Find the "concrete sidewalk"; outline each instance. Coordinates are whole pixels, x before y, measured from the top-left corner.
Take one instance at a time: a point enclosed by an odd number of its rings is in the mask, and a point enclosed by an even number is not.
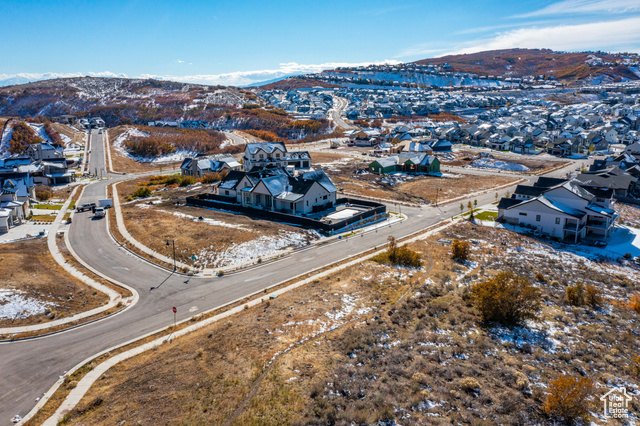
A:
[[[387,250],[381,249],[370,254],[362,256],[348,262],[294,283],[286,287],[267,294],[260,292],[253,295],[263,293],[249,302],[170,334],[159,338],[145,344],[112,357],[103,362],[85,375],[71,391],[53,415],[44,422],[42,426],[56,426],[61,419],[79,404],[84,396],[98,379],[108,370],[119,363],[135,356],[185,335],[243,311],[248,308],[261,304],[270,298],[278,296],[322,278],[326,277],[363,262]],[[403,242],[402,245],[415,241],[422,240],[461,221],[448,221],[431,230],[419,234]],[[88,362],[106,353],[134,342],[126,342],[87,359],[79,364],[67,373],[69,375]],[[141,340],[148,336],[172,328],[169,326],[153,332],[136,340]],[[21,421],[22,425],[38,411],[34,409]],[[181,324],[191,321],[190,317],[178,323]],[[220,306],[201,314],[214,311],[224,306]],[[229,305],[237,302],[237,300],[229,303]]]
[[[66,213],[71,200],[78,189],[77,186],[71,194],[59,212],[51,227],[47,237],[48,248],[55,261],[69,274],[73,276],[85,284],[109,296],[109,301],[106,305],[68,317],[45,323],[19,327],[0,328],[0,334],[18,334],[36,331],[44,330],[77,321],[103,312],[115,306],[122,301],[121,295],[117,292],[106,286],[95,281],[82,273],[68,263],[62,255],[56,242],[56,237],[62,221]]]

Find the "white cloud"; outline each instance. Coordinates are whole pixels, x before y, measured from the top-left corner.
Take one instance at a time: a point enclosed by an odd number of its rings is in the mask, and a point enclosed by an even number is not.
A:
[[[177,60],[178,63],[184,63],[184,61],[182,60]]]
[[[640,2],[637,0],[565,0],[551,4],[539,10],[524,14],[518,15],[515,17],[527,17],[551,15],[572,14],[614,13],[618,14],[640,11]]]
[[[620,20],[570,25],[564,25],[541,27],[522,28],[499,34],[491,38],[470,42],[460,47],[447,54],[455,54],[472,53],[482,51],[515,48],[549,48],[555,50],[612,50],[619,49],[640,51],[640,17],[635,17]]]
[[[90,76],[101,77],[140,78],[146,79],[151,78],[197,84],[222,85],[242,86],[292,75],[298,75],[314,73],[339,67],[351,67],[364,66],[372,64],[396,64],[400,61],[392,60],[356,63],[338,62],[330,62],[319,64],[300,64],[293,62],[280,64],[279,68],[247,71],[241,71],[219,74],[182,75],[171,75],[143,74],[136,76],[129,76],[123,73],[114,73],[109,71],[82,73],[34,73],[0,74],[0,85],[18,84],[35,81],[58,78]]]

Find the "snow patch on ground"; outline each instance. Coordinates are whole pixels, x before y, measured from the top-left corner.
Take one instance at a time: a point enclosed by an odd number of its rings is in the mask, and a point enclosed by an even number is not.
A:
[[[222,267],[233,266],[273,255],[279,251],[291,247],[296,248],[306,246],[310,240],[317,239],[321,236],[315,231],[300,232],[282,231],[277,236],[261,236],[253,240],[238,244],[235,244],[221,251],[215,249],[215,247],[210,247],[202,250],[198,253],[197,257],[205,267]]]
[[[10,146],[9,144],[12,138],[13,128],[12,124],[8,124],[2,136],[0,143],[0,159],[2,159],[10,156],[9,148]]]
[[[127,157],[137,162],[146,163],[164,163],[181,162],[185,157],[196,156],[195,152],[183,150],[157,157],[143,157],[132,155],[124,146],[124,142],[131,137],[147,137],[151,135],[147,132],[143,132],[136,128],[129,128],[129,129],[116,138],[112,143],[113,147]]]
[[[47,134],[44,129],[44,124],[28,123],[27,124],[36,134],[39,137],[45,141],[45,142],[52,143],[51,139],[50,138]]]
[[[22,295],[19,290],[4,289],[0,289],[0,319],[21,319],[45,313],[48,307],[56,305],[53,303],[45,302]]]
[[[194,221],[199,222],[205,223],[213,226],[217,226],[238,229],[249,231],[251,230],[241,225],[232,224],[221,221],[203,217],[202,220],[198,217],[193,216],[186,214],[178,212],[173,212],[162,210],[156,210],[156,211],[168,214],[171,214],[178,217]],[[147,209],[152,206],[148,204],[137,204],[137,207]]]
[[[530,171],[530,169],[523,165],[515,163],[511,163],[487,158],[483,158],[474,160],[471,164],[472,167],[483,168],[489,168],[507,171],[526,172]]]

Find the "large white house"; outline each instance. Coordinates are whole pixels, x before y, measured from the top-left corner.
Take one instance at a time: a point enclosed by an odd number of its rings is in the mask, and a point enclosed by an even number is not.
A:
[[[606,241],[612,232],[615,221],[618,215],[613,208],[613,191],[591,188],[584,188],[581,181],[575,180],[557,182],[560,180],[542,178],[533,186],[527,186],[519,185],[511,198],[503,198],[498,205],[498,214],[497,221],[532,229],[541,234],[560,239],[569,242],[576,243],[582,240]]]
[[[293,166],[294,169],[309,169],[311,165],[311,161],[309,153],[305,151],[293,152],[288,152],[284,143],[276,142],[265,142],[263,143],[249,143],[246,145],[245,152],[243,159],[243,170],[247,172],[260,169]]]
[[[337,190],[327,175],[322,171],[313,171],[294,176],[282,168],[261,169],[253,172],[237,171],[231,171],[215,189],[217,196],[228,197],[230,202],[240,204],[244,206],[293,214],[306,214],[327,209],[335,205]]]

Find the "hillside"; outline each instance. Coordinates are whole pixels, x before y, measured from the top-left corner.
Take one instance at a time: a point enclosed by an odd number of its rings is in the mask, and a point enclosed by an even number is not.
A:
[[[634,80],[639,79],[640,75],[628,66],[622,64],[622,59],[620,55],[581,52],[577,53],[564,53],[543,49],[508,49],[482,52],[470,54],[442,56],[444,57],[416,61],[415,64],[422,65],[432,64],[441,66],[447,64],[451,65],[451,71],[471,73],[482,75],[507,76],[516,77],[546,75],[562,80],[573,80],[584,79],[590,76],[607,75],[616,80],[623,78]]]
[[[257,88],[264,90],[282,90],[286,91],[304,88],[320,87],[327,88],[341,87],[339,85],[320,80],[306,78],[303,76],[298,76],[296,77],[290,77],[260,86]]]
[[[63,114],[75,114],[81,116],[101,116],[110,125],[136,123],[164,119],[173,120],[181,118],[190,119],[211,119],[210,112],[217,107],[240,107],[252,99],[253,95],[249,92],[233,87],[195,85],[168,81],[116,78],[80,77],[48,80],[0,88],[0,116],[57,116]]]

